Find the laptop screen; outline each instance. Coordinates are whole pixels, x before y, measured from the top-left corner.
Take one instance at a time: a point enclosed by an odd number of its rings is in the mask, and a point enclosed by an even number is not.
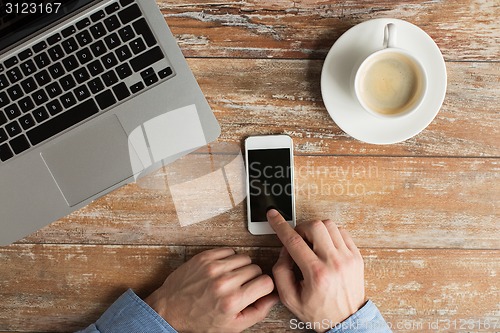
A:
[[[0,0],[0,51],[12,45],[34,33],[42,30],[62,18],[74,12],[95,0],[28,0],[24,1],[12,0]]]

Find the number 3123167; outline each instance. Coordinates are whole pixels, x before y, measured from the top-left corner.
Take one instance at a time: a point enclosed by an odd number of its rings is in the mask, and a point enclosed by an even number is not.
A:
[[[13,3],[7,2],[5,5],[5,10],[7,14],[45,14],[58,13],[61,3],[59,2],[51,2],[43,4],[31,2]]]

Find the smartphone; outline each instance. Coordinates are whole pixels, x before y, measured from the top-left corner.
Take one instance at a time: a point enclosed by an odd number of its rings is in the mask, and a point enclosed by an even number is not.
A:
[[[272,208],[278,210],[292,227],[296,226],[295,213],[294,176],[293,147],[292,139],[286,135],[271,135],[267,136],[258,136],[248,137],[245,142],[247,209],[248,229],[254,235],[271,234],[275,233],[267,221],[266,212]]]

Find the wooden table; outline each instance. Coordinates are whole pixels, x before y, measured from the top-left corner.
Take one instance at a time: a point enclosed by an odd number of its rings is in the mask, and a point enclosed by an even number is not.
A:
[[[240,146],[247,135],[283,133],[293,136],[297,167],[308,165],[317,171],[304,173],[297,179],[298,185],[309,189],[322,184],[345,189],[331,192],[300,192],[297,197],[298,221],[330,217],[350,231],[365,257],[367,296],[377,304],[396,332],[500,332],[500,227],[499,220],[500,178],[499,167],[500,145],[500,4],[495,0],[416,1],[373,0],[369,1],[333,0],[211,2],[206,1],[158,0],[159,5],[222,127],[219,143]],[[132,288],[143,297],[159,286],[168,274],[197,252],[216,246],[233,246],[269,270],[276,258],[280,244],[274,236],[253,236],[247,232],[244,202],[205,221],[191,226],[181,227],[169,192],[159,187],[130,184],[10,246],[0,247],[0,332],[65,332],[82,328],[93,322],[126,288]],[[346,135],[330,118],[322,102],[319,83],[323,61],[330,47],[343,32],[362,21],[383,17],[401,18],[420,26],[436,41],[445,58],[448,74],[448,91],[443,107],[431,125],[420,134],[404,143],[379,146],[360,142]],[[247,332],[291,332],[289,321],[293,316],[283,307],[278,305],[263,322],[251,328]],[[168,177],[168,170],[161,169],[151,179]],[[318,171],[323,167],[338,171],[336,176]],[[348,183],[358,187],[358,192],[345,190]]]

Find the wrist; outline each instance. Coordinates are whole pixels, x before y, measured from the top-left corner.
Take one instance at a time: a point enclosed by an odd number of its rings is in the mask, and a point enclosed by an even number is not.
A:
[[[170,314],[169,308],[165,305],[166,303],[159,294],[158,290],[157,290],[143,300],[148,305],[173,328],[179,333],[186,332],[182,326],[181,323],[174,319],[177,317]]]

